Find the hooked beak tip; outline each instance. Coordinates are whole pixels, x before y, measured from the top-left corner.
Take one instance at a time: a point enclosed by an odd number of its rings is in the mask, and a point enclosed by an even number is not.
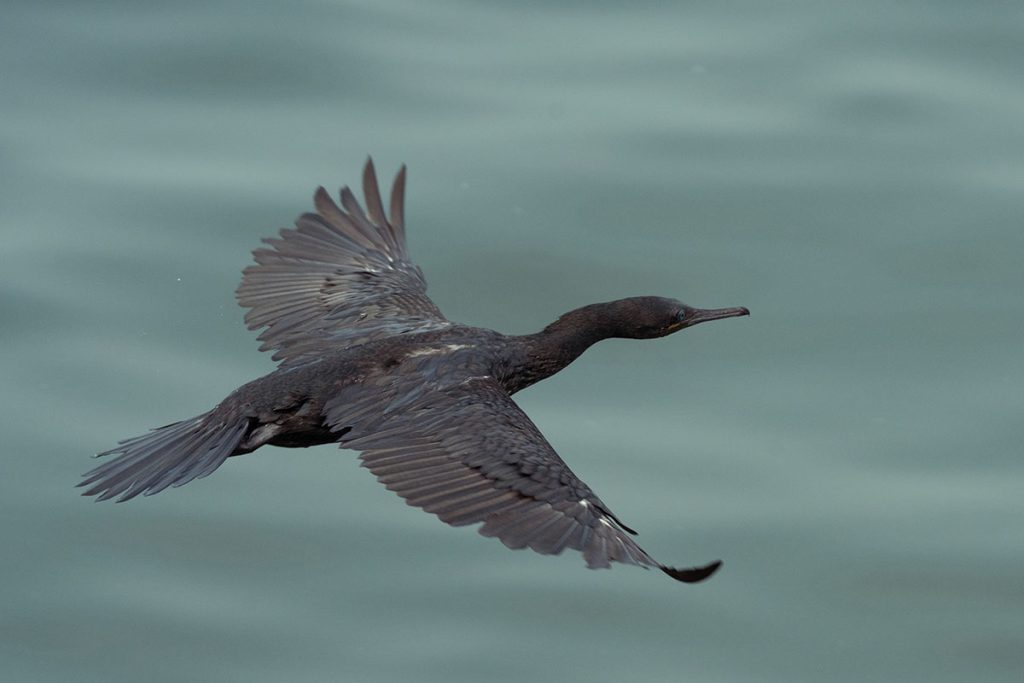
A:
[[[751,312],[745,307],[732,307],[734,308],[712,309],[694,309],[693,314],[689,321],[691,325],[714,320],[718,320],[732,317],[749,316]]]

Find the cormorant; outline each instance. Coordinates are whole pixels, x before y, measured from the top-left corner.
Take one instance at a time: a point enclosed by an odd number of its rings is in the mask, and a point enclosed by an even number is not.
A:
[[[611,337],[641,339],[662,337],[703,322],[750,314],[746,308],[694,309],[674,299],[646,296],[589,305],[566,313],[535,335],[513,336],[451,322],[427,296],[424,275],[407,254],[404,212],[405,166],[396,174],[386,215],[371,158],[362,173],[365,211],[347,186],[340,191],[340,207],[321,186],[314,195],[315,213],[306,213],[253,253],[256,264],[245,268],[237,294],[249,330],[263,328],[261,350],[274,349],[277,370],[236,390],[210,411],[127,440],[100,456],[117,456],[84,475],[85,495],[124,501],[209,475],[229,457],[250,453],[265,444],[295,448],[330,443],[361,452],[362,463],[389,489],[452,526],[482,523],[480,534],[499,538],[508,548],[530,548],[542,554],[558,554],[568,547],[581,552],[589,568],[609,567],[611,561],[658,568],[679,581],[693,583],[709,577],[722,563],[678,570],[658,563],[634,542],[631,530],[569,469],[525,413],[511,399],[512,394],[560,371],[596,342]]]

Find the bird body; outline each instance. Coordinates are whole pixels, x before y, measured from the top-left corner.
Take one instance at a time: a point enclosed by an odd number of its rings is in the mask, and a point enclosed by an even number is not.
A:
[[[384,485],[415,505],[456,526],[481,523],[480,533],[497,537],[508,546],[552,554],[571,548],[581,551],[589,567],[606,567],[613,561],[657,568],[683,582],[701,581],[721,564],[676,570],[656,562],[631,539],[632,531],[572,472],[510,396],[558,372],[596,342],[611,337],[644,339],[664,336],[704,321],[749,314],[745,308],[695,310],[671,298],[637,297],[586,306],[567,313],[537,334],[512,336],[448,321],[426,295],[426,279],[406,254],[404,224],[404,166],[396,178],[387,218],[370,160],[364,171],[365,213],[348,188],[342,190],[340,207],[320,187],[313,199],[318,213],[302,215],[295,225],[254,253],[257,264],[246,269],[238,294],[250,328],[262,328],[263,349],[276,349],[280,366],[270,374],[243,385],[208,412],[125,441],[103,454],[118,456],[85,474],[86,495],[126,500],[209,475],[229,457],[248,453],[262,446],[304,447],[332,442],[361,452],[362,462]]]

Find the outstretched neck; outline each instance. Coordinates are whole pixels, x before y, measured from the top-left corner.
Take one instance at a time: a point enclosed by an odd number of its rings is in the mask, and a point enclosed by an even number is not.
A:
[[[621,323],[616,315],[615,302],[608,303],[593,304],[576,309],[564,314],[533,337],[537,338],[546,344],[555,346],[567,353],[571,353],[571,362],[596,342],[609,338],[623,336]]]
[[[515,349],[511,358],[505,383],[510,392],[517,391],[553,375],[570,364],[594,343],[611,337],[622,336],[616,316],[610,315],[609,304],[594,304],[568,312],[536,334],[515,337]]]

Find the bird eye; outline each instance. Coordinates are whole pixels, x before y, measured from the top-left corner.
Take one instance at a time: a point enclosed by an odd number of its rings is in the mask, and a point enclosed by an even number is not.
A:
[[[685,319],[686,315],[686,311],[684,310],[679,310],[676,315],[676,316],[677,321],[682,321]]]

